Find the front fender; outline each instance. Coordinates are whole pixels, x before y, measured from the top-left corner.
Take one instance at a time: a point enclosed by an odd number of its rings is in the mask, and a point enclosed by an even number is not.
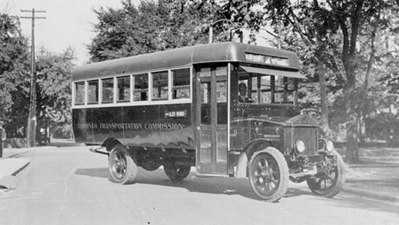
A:
[[[121,144],[121,142],[115,138],[111,138],[113,137],[105,139],[101,145],[103,147],[105,147],[108,152],[112,150],[116,145]]]
[[[245,147],[244,147],[243,151],[240,155],[238,160],[237,163],[236,177],[239,178],[246,178],[248,175],[248,164],[249,160],[255,152],[259,151],[266,148],[270,146],[273,144],[269,141],[271,140],[264,139],[256,139],[252,141]]]

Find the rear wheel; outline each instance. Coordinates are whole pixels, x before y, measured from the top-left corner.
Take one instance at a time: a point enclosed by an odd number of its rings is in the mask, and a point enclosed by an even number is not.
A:
[[[120,145],[116,145],[111,152],[108,159],[109,163],[109,170],[112,181],[123,184],[133,183],[137,175],[138,169],[138,168],[132,157],[130,155],[128,151],[124,146]]]
[[[323,172],[317,174],[313,177],[307,179],[308,186],[313,193],[320,196],[329,197],[329,198],[333,197],[340,192],[342,188],[345,181],[344,170],[344,163],[341,156],[338,153],[334,152],[334,157],[330,156],[325,156],[326,165]]]
[[[189,175],[191,168],[190,166],[178,165],[173,164],[175,163],[166,163],[164,166],[164,171],[171,181],[181,181],[187,177]]]
[[[161,165],[158,161],[152,160],[148,160],[144,162],[143,162],[141,166],[143,168],[148,171],[154,171],[158,169]]]
[[[251,187],[254,192],[259,198],[273,202],[277,201],[284,196],[288,188],[289,174],[287,163],[284,157],[276,148],[269,147],[261,151],[255,153],[251,158],[249,165],[249,179]]]

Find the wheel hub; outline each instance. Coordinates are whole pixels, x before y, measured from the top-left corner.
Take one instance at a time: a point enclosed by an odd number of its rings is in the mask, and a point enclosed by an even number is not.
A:
[[[125,175],[126,171],[126,164],[124,160],[122,158],[116,157],[114,160],[113,170],[115,174],[118,178],[122,178]]]

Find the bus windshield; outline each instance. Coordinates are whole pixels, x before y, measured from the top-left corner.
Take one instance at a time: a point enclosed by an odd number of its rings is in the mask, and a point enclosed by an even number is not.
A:
[[[258,73],[254,73],[248,72],[244,70],[240,70],[238,74],[239,76],[238,83],[239,103],[256,104],[296,104],[296,98],[297,82],[296,78],[280,76],[271,75]],[[244,95],[246,97],[240,97]]]

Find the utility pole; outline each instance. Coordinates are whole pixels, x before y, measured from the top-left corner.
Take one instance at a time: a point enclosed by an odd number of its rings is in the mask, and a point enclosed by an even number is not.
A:
[[[25,17],[25,16],[19,18],[26,19],[31,19],[32,21],[31,45],[31,80],[30,99],[29,114],[27,124],[26,137],[27,135],[27,147],[34,147],[36,144],[36,127],[37,123],[36,112],[36,82],[35,57],[35,42],[34,35],[35,23],[35,19],[45,19],[45,17],[39,17],[35,16],[35,13],[44,13],[47,11],[41,10],[35,10],[34,8],[31,10],[21,10],[21,12],[30,13],[33,15],[29,16]]]

